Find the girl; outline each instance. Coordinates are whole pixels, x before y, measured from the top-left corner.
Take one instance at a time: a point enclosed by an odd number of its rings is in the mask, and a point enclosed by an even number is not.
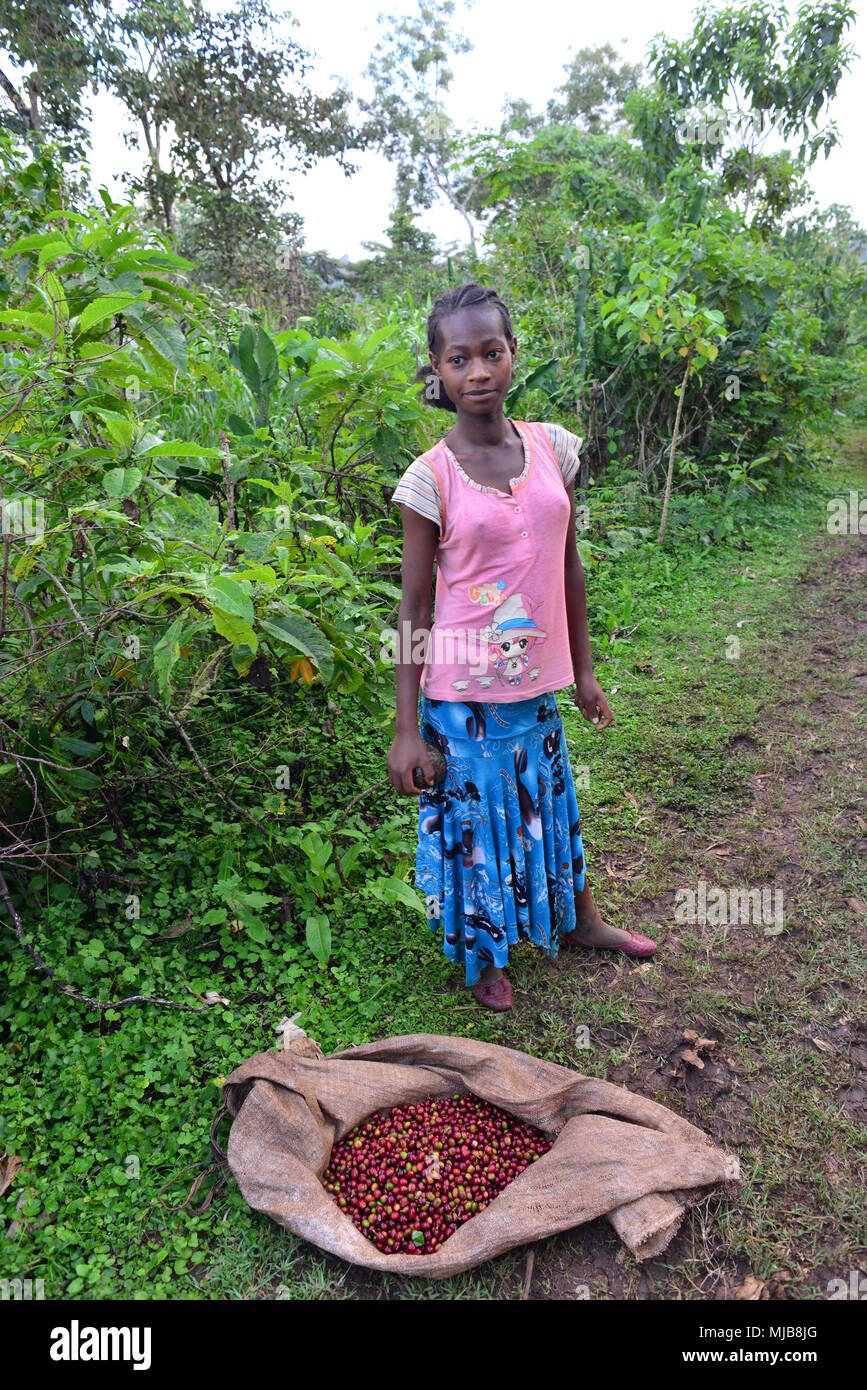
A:
[[[393,495],[403,516],[402,595],[396,673],[396,734],[388,755],[388,778],[401,793],[420,796],[416,884],[425,894],[430,929],[443,932],[445,955],[464,964],[466,982],[479,1002],[496,1012],[510,1009],[514,994],[505,973],[509,947],[524,936],[555,959],[560,944],[607,948],[646,958],[657,944],[645,936],[611,927],[602,920],[587,886],[578,804],[555,690],[576,683],[575,704],[599,730],[614,722],[607,700],[592,671],[583,570],[575,541],[574,484],[581,439],[555,424],[511,421],[502,414],[518,350],[508,310],[495,290],[465,283],[437,300],[428,320],[429,355],[438,402],[457,414],[457,422],[438,444],[408,465]],[[437,786],[425,741],[435,744],[445,756],[446,780]],[[437,564],[435,616],[431,629],[430,599],[434,560]],[[416,789],[412,772],[421,769],[426,787]]]

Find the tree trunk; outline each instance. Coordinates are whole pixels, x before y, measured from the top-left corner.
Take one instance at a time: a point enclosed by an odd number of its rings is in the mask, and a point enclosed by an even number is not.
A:
[[[658,538],[658,544],[663,544],[672,483],[674,461],[684,402],[686,385],[690,369],[692,349],[688,349],[685,370],[681,385],[677,408],[670,452],[660,528]]]

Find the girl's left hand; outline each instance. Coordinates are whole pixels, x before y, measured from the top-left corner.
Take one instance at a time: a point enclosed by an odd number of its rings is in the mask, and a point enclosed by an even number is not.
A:
[[[613,716],[605,696],[595,676],[590,672],[576,681],[576,692],[573,703],[579,708],[586,719],[593,723],[597,731],[610,726],[613,722]]]

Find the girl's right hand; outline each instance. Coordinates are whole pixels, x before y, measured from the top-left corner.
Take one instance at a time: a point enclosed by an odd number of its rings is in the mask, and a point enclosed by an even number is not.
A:
[[[389,751],[387,762],[389,780],[400,793],[418,797],[422,790],[413,784],[413,770],[417,767],[422,768],[428,788],[435,784],[435,775],[425,743],[418,731],[396,735]]]

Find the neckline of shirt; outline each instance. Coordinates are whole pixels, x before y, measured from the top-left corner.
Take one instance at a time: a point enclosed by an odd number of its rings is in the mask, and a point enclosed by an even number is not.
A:
[[[493,493],[511,499],[514,494],[486,485],[482,485],[470,478],[461,465],[455,454],[443,438],[440,442],[459,474],[466,483],[477,490],[487,493]],[[509,421],[517,431],[521,440],[524,457],[524,466],[520,476],[509,480],[510,487],[514,488],[525,482],[529,474],[531,463],[531,456],[530,447],[527,436],[514,420]]]

